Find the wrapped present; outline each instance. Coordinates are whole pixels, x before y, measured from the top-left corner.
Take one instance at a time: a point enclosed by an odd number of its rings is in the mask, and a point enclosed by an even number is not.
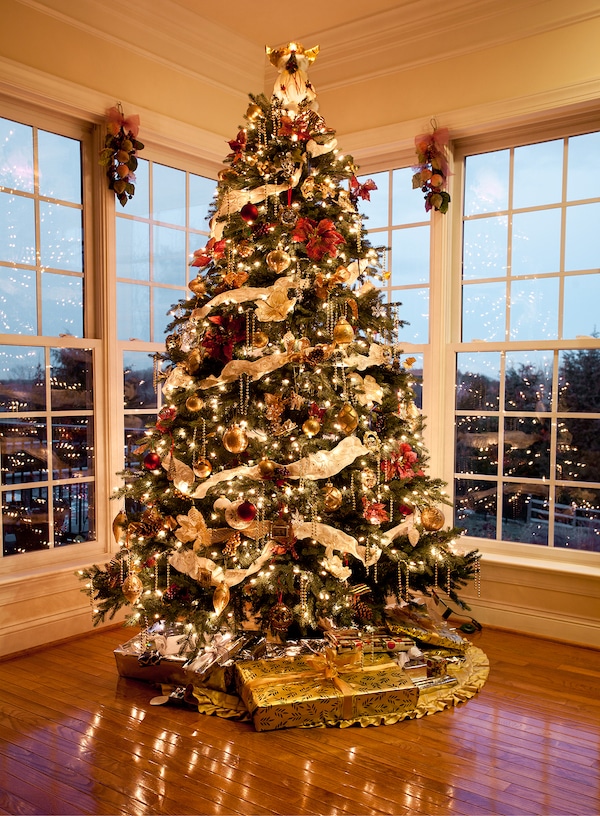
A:
[[[185,683],[188,679],[188,674],[184,667],[190,656],[190,652],[194,644],[190,642],[181,626],[165,627],[162,623],[154,624],[148,631],[139,634],[114,650],[115,659],[119,675],[123,677],[142,680],[152,683]]]
[[[238,692],[251,715],[256,730],[261,731],[303,726],[348,724],[366,719],[371,723],[384,722],[387,715],[411,711],[417,703],[418,690],[405,672],[385,656],[363,661],[359,654],[339,655],[328,646],[322,654],[235,663]]]
[[[412,638],[419,644],[425,644],[461,652],[465,651],[470,643],[448,625],[440,616],[435,615],[424,605],[412,603],[401,606],[397,605],[386,607],[386,613],[387,625],[390,632],[397,635]]]
[[[324,632],[326,641],[340,654],[359,652],[386,653],[404,652],[410,650],[415,644],[414,640],[404,635],[393,635],[384,630],[377,630],[372,633],[362,632],[356,629],[329,629]]]

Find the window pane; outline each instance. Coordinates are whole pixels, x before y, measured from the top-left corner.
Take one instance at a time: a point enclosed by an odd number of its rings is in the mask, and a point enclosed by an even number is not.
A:
[[[214,180],[193,174],[189,174],[189,209],[188,213],[189,225],[191,229],[209,232],[208,214],[210,206],[213,202],[216,188],[216,183]]]
[[[540,485],[516,484],[505,484],[504,489],[502,513],[502,540],[548,546],[548,537],[549,496],[547,487]]]
[[[82,200],[81,189],[81,167],[80,142],[66,137],[43,131],[38,131],[39,190],[40,195],[80,204]]]
[[[567,207],[565,261],[565,271],[600,268],[600,241],[591,238],[597,235],[600,219],[600,203],[591,203],[589,204]]]
[[[116,255],[117,277],[147,281],[150,279],[150,255],[149,224],[124,218],[116,218]]]
[[[564,145],[563,140],[554,140],[515,148],[514,153],[513,207],[517,209],[561,202],[562,196],[563,154]]]
[[[146,341],[150,341],[150,292],[149,287],[138,284],[117,283],[117,290],[118,330],[120,340],[136,339]]]
[[[47,487],[8,491],[3,494],[2,514],[3,518],[3,556],[48,549],[50,545],[48,510]]]
[[[402,304],[399,308],[399,317],[409,323],[398,332],[399,342],[428,343],[429,319],[429,289],[404,289],[393,293]]]
[[[177,304],[181,297],[181,292],[177,290],[165,288],[160,288],[156,287],[153,291],[153,298],[154,304],[153,315],[154,319],[153,342],[159,342],[164,341],[164,337],[167,325],[173,320],[173,307]]]
[[[506,310],[506,285],[500,281],[492,283],[463,286],[463,342],[478,340],[493,341],[504,340],[505,334]]]
[[[75,337],[83,337],[83,278],[52,273],[42,273],[42,333],[47,336],[55,337],[62,335],[69,335]]]
[[[33,148],[33,132],[31,127],[5,119],[0,119],[0,186],[32,193],[34,189]]]
[[[455,525],[464,529],[467,535],[489,539],[496,539],[496,519],[497,489],[495,481],[482,481],[462,479],[456,479],[455,484]]]
[[[598,303],[600,303],[600,274],[570,276],[565,278],[564,287],[563,328],[562,337],[566,339],[573,339],[579,336],[596,336],[600,330],[600,316],[598,310]]]
[[[547,412],[551,410],[552,394],[553,352],[529,351],[525,352],[507,352],[506,357],[505,386],[505,408],[509,411]]]
[[[359,200],[359,207],[360,211],[365,217],[364,226],[368,230],[387,227],[389,223],[389,184],[390,174],[388,171],[359,177],[360,184],[364,184],[368,178],[372,179],[376,185],[377,189],[369,192],[370,200]]]
[[[497,410],[499,405],[500,353],[472,353],[461,353],[457,354],[456,406],[457,410]]]
[[[558,487],[555,508],[555,520],[554,547],[570,547],[574,549],[600,552],[600,490],[563,487]]]
[[[185,286],[186,282],[187,263],[186,252],[186,232],[160,226],[154,226],[153,237],[153,281],[174,285]]]
[[[558,312],[559,278],[543,278],[536,280],[525,280],[520,282],[512,281],[510,289],[511,294],[510,317],[510,340],[549,340],[558,338]]]
[[[496,475],[498,471],[498,417],[461,416],[456,418],[456,454],[455,469],[457,473],[469,473],[481,475]]]
[[[505,419],[503,469],[504,475],[528,478],[548,478],[550,474],[550,443],[551,433],[550,420],[536,417],[527,417],[511,416]]]
[[[93,352],[89,349],[65,348],[51,349],[51,360],[50,381],[52,410],[93,409]]]
[[[561,417],[558,421],[557,442],[557,478],[569,481],[575,480],[579,481],[600,482],[600,419],[582,419]]]
[[[559,354],[559,410],[565,412],[600,413],[600,378],[598,374],[600,370],[600,349],[594,348],[571,351],[564,351]]]
[[[79,482],[75,484],[59,485],[54,487],[53,491],[54,513],[54,546],[62,546],[94,539],[96,535],[95,526],[95,512],[94,489],[93,483]]]
[[[152,356],[145,352],[130,352],[123,353],[124,399],[124,406],[126,410],[133,410],[143,408],[156,408],[157,402],[157,395],[153,387],[154,367]]]
[[[498,277],[504,277],[507,272],[507,264],[508,220],[506,216],[490,218],[479,219],[464,222],[463,262],[463,279]]]
[[[127,215],[145,218],[149,218],[149,162],[138,157],[138,166],[135,172],[135,192],[133,198],[127,201],[126,208]]]
[[[392,224],[397,225],[430,221],[430,214],[425,211],[424,194],[418,189],[412,189],[412,179],[414,172],[412,168],[401,168],[393,171],[393,205]]]
[[[83,475],[91,477],[94,473],[94,450],[93,421],[91,417],[72,416],[54,419],[52,425],[53,474],[56,479],[63,479]]]
[[[158,164],[153,164],[153,216],[154,220],[185,227],[186,223],[186,192],[185,187],[186,183],[185,172],[174,168]]]
[[[558,272],[560,268],[560,256],[561,234],[560,224],[561,214],[560,209],[552,209],[516,214],[513,217],[512,248],[512,275],[528,275],[552,272]]]
[[[596,132],[572,137],[568,141],[568,166],[567,189],[567,199],[571,201],[580,199],[600,197],[600,178],[596,172],[590,172],[590,158],[600,156],[600,132]]]
[[[44,352],[43,348],[11,346],[0,346],[0,411],[15,411],[44,410],[46,403]]]
[[[0,268],[0,332],[5,333],[33,335],[37,333],[37,320],[36,277],[33,272],[16,268]]]
[[[412,227],[399,230],[394,230],[392,234],[392,286],[397,286],[415,283],[429,283],[430,254],[429,233],[429,227]]]
[[[18,417],[0,419],[0,449],[2,465],[1,470],[2,484],[6,485],[21,484],[25,482],[38,482],[47,479],[48,471],[48,449],[46,423],[44,419],[33,419]]]
[[[35,265],[36,261],[35,230],[34,200],[0,192],[0,260],[13,263]]]
[[[414,402],[417,408],[422,409],[423,387],[423,354],[411,354],[415,361],[409,370],[412,378],[406,383],[414,391]]]
[[[510,150],[502,150],[490,153],[468,156],[466,160],[464,214],[468,216],[481,213],[502,211],[507,209],[508,204]]]
[[[82,213],[80,209],[41,201],[39,205],[40,209],[40,261],[43,267],[81,272],[83,268],[83,250]]]

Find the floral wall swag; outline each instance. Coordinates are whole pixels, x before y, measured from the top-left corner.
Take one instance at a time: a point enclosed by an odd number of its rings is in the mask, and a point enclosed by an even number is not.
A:
[[[139,115],[125,117],[120,103],[106,111],[107,129],[104,148],[100,152],[100,165],[106,168],[106,173],[109,183],[108,188],[112,190],[123,207],[134,195],[135,172],[138,164],[136,153],[144,148],[144,144],[137,140],[139,129]]]
[[[416,151],[419,164],[413,168],[415,172],[412,179],[413,190],[420,188],[425,195],[425,209],[428,213],[432,209],[446,214],[451,199],[449,194],[445,189],[449,173],[446,149],[449,141],[449,133],[447,128],[438,128],[434,121],[432,121],[432,132],[419,135],[415,138]]]

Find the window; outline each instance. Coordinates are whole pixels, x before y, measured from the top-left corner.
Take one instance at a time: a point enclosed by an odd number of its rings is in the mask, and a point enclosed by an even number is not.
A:
[[[86,311],[87,284],[83,166],[86,135],[70,126],[61,133],[2,117],[0,127],[0,488],[2,499],[2,563],[11,556],[60,548],[96,538],[96,485],[94,403],[94,374],[98,344],[93,338],[93,316]]]
[[[456,380],[455,521],[474,537],[600,552],[600,392],[598,372],[600,361],[600,321],[596,313],[600,286],[600,244],[595,237],[600,219],[600,181],[589,170],[591,157],[600,156],[600,132],[592,132],[465,155],[462,226],[461,341],[457,349]]]
[[[430,215],[425,212],[423,197],[412,188],[413,169],[406,167],[368,175],[376,183],[377,189],[370,192],[370,200],[359,208],[365,217],[364,223],[371,245],[386,247],[386,272],[380,286],[387,292],[387,303],[396,304],[395,311],[398,319],[407,322],[397,332],[396,341],[406,357],[410,356],[416,359],[412,369],[415,376],[415,402],[422,409],[422,385],[424,350],[429,342],[430,249],[431,240]]]
[[[206,244],[209,232],[208,215],[216,184],[214,180],[168,164],[140,158],[136,176],[135,194],[124,209],[118,208],[116,214],[117,329],[122,351],[124,402],[125,462],[129,465],[131,453],[158,406],[160,398],[154,387],[153,355],[164,350],[167,329],[179,301],[190,296],[188,282],[196,276],[197,270],[189,265],[192,253]]]

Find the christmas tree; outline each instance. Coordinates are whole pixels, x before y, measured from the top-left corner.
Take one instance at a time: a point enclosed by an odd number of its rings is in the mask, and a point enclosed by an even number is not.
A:
[[[197,635],[259,627],[284,637],[315,632],[321,626],[380,625],[387,603],[405,603],[415,593],[428,595],[438,586],[463,608],[457,591],[476,572],[477,552],[462,553],[455,543],[461,531],[447,526],[440,505],[447,502],[443,482],[427,476],[420,412],[415,408],[410,359],[398,346],[399,304],[384,304],[381,291],[383,249],[370,246],[357,205],[368,200],[373,181],[360,182],[352,158],[339,152],[335,135],[320,114],[306,70],[319,51],[292,44],[267,52],[278,73],[272,98],[254,94],[220,173],[208,244],[194,253],[192,264],[199,272],[189,286],[193,296],[178,305],[166,340],[161,369],[162,408],[138,446],[139,469],[124,473],[125,510],[117,514],[112,528],[120,548],[111,563],[84,571],[98,622],[130,603],[130,622],[146,626],[156,621],[184,621]]]

